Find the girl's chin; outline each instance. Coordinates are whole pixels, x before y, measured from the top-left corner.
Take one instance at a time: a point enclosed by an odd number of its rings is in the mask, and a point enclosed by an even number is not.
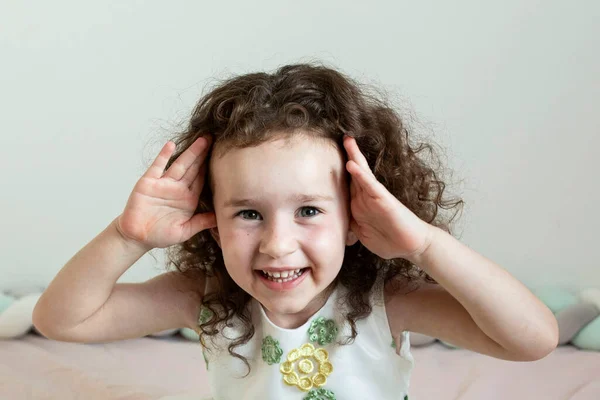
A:
[[[279,315],[283,317],[292,316],[303,313],[308,307],[308,302],[303,301],[299,301],[296,299],[289,298],[284,300],[282,299],[265,299],[265,301],[261,303],[264,309],[268,314]]]
[[[313,317],[316,312],[322,307],[327,299],[321,299],[317,293],[309,300],[289,298],[279,299],[268,298],[258,299],[262,306],[265,313],[271,322],[281,328],[288,329],[292,329],[300,327]]]

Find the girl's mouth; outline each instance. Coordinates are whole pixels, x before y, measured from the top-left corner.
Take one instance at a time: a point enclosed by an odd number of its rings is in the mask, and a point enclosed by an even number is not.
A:
[[[283,272],[276,272],[272,271],[266,272],[261,270],[257,270],[256,273],[259,278],[263,283],[266,286],[270,289],[276,291],[284,291],[293,289],[300,284],[310,272],[310,268],[303,268],[294,270],[290,270]]]
[[[274,282],[281,283],[292,281],[300,277],[304,272],[307,268],[303,268],[294,270],[281,272],[273,272],[259,271],[263,276],[269,280]]]

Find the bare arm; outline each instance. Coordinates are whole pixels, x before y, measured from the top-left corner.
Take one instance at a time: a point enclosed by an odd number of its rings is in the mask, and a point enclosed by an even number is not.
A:
[[[125,239],[118,231],[115,220],[81,250],[62,268],[38,301],[33,313],[33,321],[36,328],[48,338],[65,341],[87,342],[108,341],[139,337],[169,329],[188,327],[194,323],[201,297],[202,282],[193,282],[177,272],[165,273],[143,283],[116,283],[120,276],[148,250],[142,246]]]
[[[441,339],[460,347],[469,349],[498,358],[517,361],[533,361],[544,357],[556,347],[558,339],[557,322],[551,311],[522,284],[498,265],[472,250],[442,230],[433,227],[435,233],[427,250],[412,261],[432,276],[441,285],[428,285],[408,294],[395,294],[388,298],[388,314],[392,331],[407,330],[417,332]]]
[[[349,157],[346,167],[351,176],[351,230],[366,248],[384,259],[403,258],[420,267],[440,284],[442,288],[422,288],[410,294],[386,293],[386,299],[388,318],[393,335],[402,330],[413,331],[436,337],[454,344],[500,358],[512,360],[535,360],[544,357],[556,347],[558,340],[558,325],[553,313],[521,283],[500,266],[469,248],[444,231],[429,224],[421,219],[397,199],[373,174],[367,161],[353,138],[346,136],[343,141]]]
[[[175,149],[173,142],[166,143],[151,166],[136,184],[121,215],[74,256],[60,271],[40,298],[33,312],[33,322],[41,333],[57,340],[82,342],[116,340],[142,336],[170,329],[185,327],[195,328],[197,312],[202,294],[203,282],[190,280],[176,271],[167,273],[143,283],[129,284],[116,284],[119,277],[150,249],[161,248],[184,242],[200,231],[216,226],[216,218],[213,212],[195,214],[205,177],[204,162],[211,139],[199,137],[180,154],[165,172],[166,166]]]

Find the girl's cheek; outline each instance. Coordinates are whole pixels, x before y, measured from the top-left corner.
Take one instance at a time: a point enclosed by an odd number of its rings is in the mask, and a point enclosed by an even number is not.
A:
[[[331,250],[338,240],[339,235],[333,228],[332,230],[332,226],[326,223],[322,223],[324,224],[316,225],[308,231],[306,237],[309,243],[313,243],[316,248],[321,249],[327,249]]]
[[[252,243],[254,239],[255,234],[252,229],[241,227],[229,227],[226,233],[227,242],[235,246],[240,247],[244,247],[242,245],[247,245]]]
[[[221,235],[222,248],[225,261],[228,269],[233,268],[238,269],[234,266],[243,266],[250,261],[253,246],[252,243],[252,235],[247,230],[241,229],[236,229],[229,226]],[[233,273],[230,270],[230,275]]]

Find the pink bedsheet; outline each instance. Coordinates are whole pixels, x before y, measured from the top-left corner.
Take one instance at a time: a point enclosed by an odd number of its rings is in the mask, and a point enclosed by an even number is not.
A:
[[[187,395],[193,398],[201,399],[209,395],[203,358],[198,344],[176,336],[165,338],[145,338],[102,344],[77,344],[52,341],[32,333],[19,339],[0,341],[0,399],[18,400],[23,399],[86,399],[156,400],[174,395]],[[463,350],[450,350],[439,343],[429,346],[412,349],[416,364],[411,383],[411,400],[466,400],[481,399],[490,400],[549,399],[600,400],[600,353],[582,351],[570,346],[561,347],[544,359],[529,363],[518,363],[499,360]]]

